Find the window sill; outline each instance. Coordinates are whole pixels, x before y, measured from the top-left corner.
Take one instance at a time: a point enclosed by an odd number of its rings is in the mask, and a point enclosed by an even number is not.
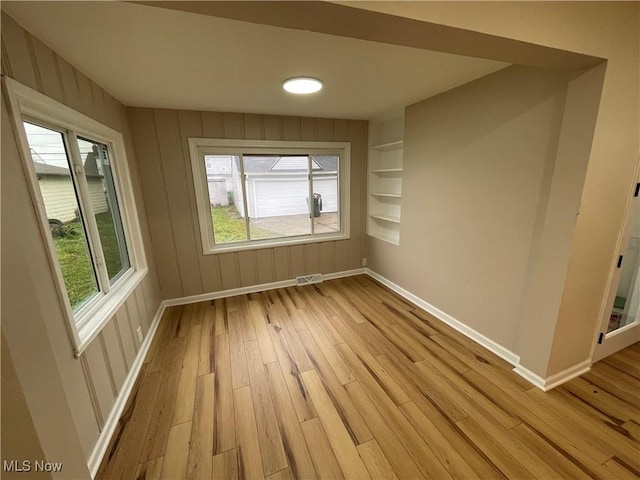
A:
[[[118,310],[131,295],[148,273],[148,268],[143,268],[125,275],[118,281],[109,294],[100,300],[93,306],[88,309],[75,319],[78,325],[77,330],[79,341],[76,341],[74,356],[78,358],[101,331],[107,323],[111,320]]]
[[[324,242],[350,239],[350,234],[342,232],[338,232],[334,234],[319,235],[312,237],[292,237],[289,239],[270,239],[261,241],[241,242],[225,245],[219,245],[213,246],[203,252],[206,255],[243,251],[299,245]]]

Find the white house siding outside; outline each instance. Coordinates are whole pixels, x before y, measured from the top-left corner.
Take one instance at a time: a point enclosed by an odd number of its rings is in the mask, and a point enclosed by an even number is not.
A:
[[[260,218],[306,214],[310,213],[309,202],[309,190],[306,170],[295,172],[296,161],[307,157],[281,157],[265,168],[264,163],[269,161],[264,159],[252,166],[245,164],[245,173],[247,184],[247,199],[250,218]],[[205,156],[205,158],[210,204],[214,206],[228,206],[230,197],[240,216],[245,217],[238,156],[220,155]],[[313,159],[313,193],[322,195],[322,213],[338,212],[338,180],[337,171],[323,171],[321,166],[322,160]],[[250,171],[261,167],[263,171]]]
[[[48,219],[54,219],[65,223],[73,221],[77,219],[75,192],[71,181],[68,176],[55,175],[45,175],[40,177],[39,182],[40,190],[43,198]],[[94,177],[89,177],[87,180],[92,204],[95,214],[106,212],[108,208],[107,200],[102,183],[102,178]]]
[[[108,211],[108,203],[107,194],[103,185],[103,179],[94,177],[87,178],[91,201],[92,207],[94,211],[94,214],[99,214]]]
[[[251,218],[263,218],[268,217],[305,214],[309,214],[309,189],[306,175],[267,174],[263,175],[248,175],[247,198],[249,205],[249,213]],[[321,177],[313,176],[313,192],[322,195],[322,213],[337,212],[338,197],[337,188],[337,174]]]
[[[216,206],[226,206],[229,204],[228,189],[228,185],[227,187],[228,180],[224,178],[209,178],[208,181],[208,187],[210,202],[211,205]]]
[[[274,177],[267,175],[252,175],[247,177],[247,201],[249,205],[249,212],[250,218],[260,218],[301,214],[309,213],[308,202],[309,189],[306,175],[286,175],[278,174]]]
[[[322,213],[338,212],[338,175],[334,173],[329,175],[321,174],[314,174],[312,178],[313,182],[313,192],[322,195]]]
[[[235,167],[232,156],[227,156],[218,155],[214,156],[207,156],[205,159],[210,204],[214,206],[227,206],[229,203],[229,197],[228,192],[232,191],[232,169]]]

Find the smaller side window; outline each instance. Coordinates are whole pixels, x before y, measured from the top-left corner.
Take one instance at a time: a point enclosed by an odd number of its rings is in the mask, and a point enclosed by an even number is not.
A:
[[[35,171],[37,175],[37,182],[46,211],[58,263],[60,267],[69,301],[75,313],[99,294],[99,283],[88,239],[87,229],[80,203],[79,190],[72,176],[72,170],[65,135],[58,131],[28,122],[23,122]]]
[[[112,166],[109,157],[109,150],[106,144],[75,135],[73,131],[40,125],[33,119],[23,123],[41,197],[43,201],[57,260],[64,282],[66,292],[72,311],[76,314],[92,304],[95,299],[108,294],[112,287],[131,267]]]
[[[48,254],[50,265],[56,280],[56,287],[76,356],[80,355],[133,292],[148,272],[127,162],[122,134],[60,103],[10,79],[3,78],[3,89],[6,93],[8,109],[14,124],[28,185]]]

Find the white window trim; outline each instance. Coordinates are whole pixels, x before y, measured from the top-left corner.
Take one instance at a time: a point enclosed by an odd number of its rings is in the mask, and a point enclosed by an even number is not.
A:
[[[128,163],[122,134],[10,78],[2,77],[2,83],[9,112],[14,124],[20,154],[43,241],[46,246],[50,267],[56,278],[56,287],[74,349],[74,354],[77,358],[100,332],[148,273],[147,265]],[[23,117],[30,117],[52,125],[71,130],[76,134],[106,144],[109,149],[121,214],[131,268],[115,282],[106,294],[101,292],[93,298],[74,315],[69,301],[50,230],[44,205],[23,124]]]
[[[188,138],[191,161],[203,254],[207,255],[211,254],[314,243],[350,239],[350,142],[313,142],[291,141],[238,140],[202,138]],[[264,153],[301,155],[314,154],[340,154],[338,195],[340,209],[339,214],[341,228],[339,232],[292,237],[220,244],[215,244],[214,239],[204,155],[227,154],[264,154]]]

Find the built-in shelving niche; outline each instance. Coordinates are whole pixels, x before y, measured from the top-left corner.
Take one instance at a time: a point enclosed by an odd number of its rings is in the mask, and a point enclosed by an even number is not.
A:
[[[368,176],[368,208],[367,231],[368,235],[399,246],[400,235],[403,159],[402,120],[401,118],[390,124],[371,124],[370,137],[373,144],[369,147]],[[390,136],[395,138],[391,141],[383,141]]]

